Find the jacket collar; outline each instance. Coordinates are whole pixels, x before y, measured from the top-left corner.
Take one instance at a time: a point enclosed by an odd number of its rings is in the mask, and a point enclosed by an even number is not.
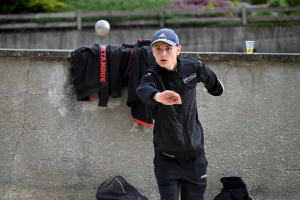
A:
[[[157,64],[157,68],[160,75],[163,76],[174,76],[177,72],[177,71],[181,69],[180,60],[181,59],[177,58],[177,66],[176,70],[172,71],[168,70],[165,68],[164,68]]]

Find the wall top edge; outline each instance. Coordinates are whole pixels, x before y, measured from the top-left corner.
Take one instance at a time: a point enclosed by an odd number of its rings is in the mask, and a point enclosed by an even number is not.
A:
[[[181,52],[180,58],[188,58],[195,57],[201,60],[224,61],[238,60],[251,61],[295,61],[300,62],[300,53],[258,53],[250,54],[235,52]],[[74,50],[61,50],[29,49],[0,49],[0,57],[20,57],[43,58],[64,58],[66,59],[74,57]]]
[[[73,54],[74,50],[57,50],[35,49],[0,49],[0,57],[22,57],[41,58],[65,58],[67,59],[73,57]]]
[[[300,53],[255,53],[251,54],[235,52],[184,52],[180,54],[181,58],[184,58],[196,57],[200,60],[205,60],[226,61],[235,61],[233,60],[240,61],[278,61],[282,62],[287,61],[299,62],[300,60]]]

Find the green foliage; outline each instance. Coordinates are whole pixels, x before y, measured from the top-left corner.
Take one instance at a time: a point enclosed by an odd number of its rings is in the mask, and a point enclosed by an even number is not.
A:
[[[0,0],[0,14],[18,13],[20,13],[24,7],[25,3],[24,0],[18,0],[10,1],[4,0]]]
[[[58,0],[8,0],[10,1],[4,0],[0,0],[1,7],[0,8],[0,12],[1,14],[20,13],[29,13],[48,12],[56,12],[63,8],[67,7],[67,4],[63,3]]]
[[[85,12],[90,11],[111,11],[132,10],[156,10],[162,8],[166,8],[169,4],[170,0],[146,0],[148,1],[142,0],[125,0],[127,1],[121,0],[100,0],[102,1],[96,0],[60,0],[69,5],[70,6],[61,10],[64,11],[75,11],[79,9],[80,9]]]
[[[207,9],[208,10],[216,8],[216,5],[214,3],[210,2],[208,2],[203,8],[203,9]]]
[[[27,5],[27,6],[29,10],[30,8],[31,12],[56,12],[63,8],[67,7],[67,4],[64,3],[57,0],[30,0]]]
[[[267,0],[250,0],[249,2],[252,4],[256,5],[259,4],[265,4],[269,1]]]
[[[287,0],[268,0],[268,3],[270,7],[286,7],[290,5],[288,3]]]
[[[229,7],[242,8],[242,4],[240,0],[233,0],[229,2]]]
[[[300,6],[300,0],[287,0],[290,6]]]
[[[300,6],[300,0],[243,0],[243,2],[248,2],[254,5],[263,4],[268,4],[275,7],[276,5],[276,7],[285,6]],[[231,0],[234,1],[240,1],[238,0]]]

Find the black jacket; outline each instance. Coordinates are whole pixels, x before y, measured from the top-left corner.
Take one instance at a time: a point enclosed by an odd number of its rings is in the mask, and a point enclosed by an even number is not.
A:
[[[109,80],[110,94],[112,98],[117,98],[121,97],[121,90],[128,85],[129,74],[128,73],[129,62],[132,50],[135,44],[127,44],[123,43],[122,45],[118,46],[114,46],[108,45],[107,48],[107,52],[109,68]]]
[[[253,200],[253,198],[251,197],[249,197],[248,191],[246,185],[240,177],[224,177],[220,179],[220,180],[223,185],[223,189],[221,191],[213,200]]]
[[[133,118],[138,124],[142,124],[146,126],[153,126],[153,118],[150,106],[141,101],[136,93],[136,88],[139,86],[141,79],[145,73],[146,70],[150,67],[154,67],[156,64],[155,59],[152,53],[150,45],[152,40],[138,40],[136,44],[133,49],[133,52],[131,62],[130,69],[128,69],[129,76],[128,85],[128,91],[127,104],[131,109],[131,114]]]
[[[148,69],[142,78],[141,82],[136,91],[140,99],[144,102],[152,105],[153,113],[153,117],[155,121],[153,130],[154,136],[153,140],[155,149],[167,156],[173,157],[179,159],[190,159],[197,155],[202,150],[204,141],[203,138],[203,130],[198,117],[196,97],[196,87],[198,82],[204,83],[210,94],[217,96],[222,94],[223,89],[214,72],[200,61],[195,58],[178,60],[178,65],[176,71],[169,71],[157,65],[154,67]],[[157,102],[153,98],[155,93],[164,91],[165,90],[171,90],[177,92],[180,96],[182,101],[182,105],[177,105],[167,106]]]

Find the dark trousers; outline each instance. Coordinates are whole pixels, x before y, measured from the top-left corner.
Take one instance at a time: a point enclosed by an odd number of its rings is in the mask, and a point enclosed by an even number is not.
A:
[[[178,200],[180,192],[181,196],[181,200],[204,200],[204,194],[206,187],[207,180],[206,176],[207,162],[205,155],[204,148],[203,151],[193,158],[189,160],[184,161],[180,161],[170,157],[168,157],[156,151],[155,150],[154,165],[154,170],[161,198],[161,200]]]

